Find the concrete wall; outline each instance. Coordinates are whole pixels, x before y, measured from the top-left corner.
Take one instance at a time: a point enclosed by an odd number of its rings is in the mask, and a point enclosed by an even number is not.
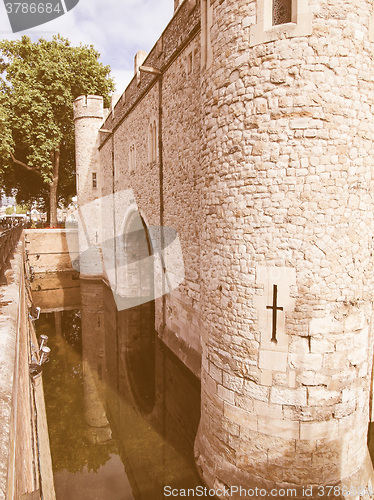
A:
[[[73,229],[30,229],[25,231],[26,237],[26,249],[28,253],[28,259],[35,273],[55,272],[73,270],[72,260],[79,255],[73,251],[78,249],[77,231]],[[69,245],[71,245],[70,249],[72,253],[69,253]],[[73,242],[76,235],[76,243]],[[69,237],[69,244],[67,239]]]
[[[1,286],[0,344],[0,499],[19,500],[24,494],[42,491],[43,498],[54,500],[54,492],[51,459],[49,449],[49,443],[44,404],[43,389],[40,376],[32,382],[29,372],[29,366],[31,357],[30,342],[37,344],[33,326],[29,321],[29,311],[30,303],[26,289],[24,271],[24,239],[22,238],[7,273],[8,285]]]

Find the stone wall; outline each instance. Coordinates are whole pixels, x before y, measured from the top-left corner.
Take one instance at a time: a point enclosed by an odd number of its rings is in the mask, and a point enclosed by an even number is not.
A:
[[[74,229],[30,229],[25,231],[26,237],[26,249],[29,262],[33,269],[34,273],[43,273],[65,271],[73,271],[72,260],[78,257],[78,244],[77,231]]]
[[[32,292],[33,300],[36,305],[41,308],[41,313],[47,313],[70,310],[79,309],[80,305],[80,288],[79,273],[68,271],[67,272],[47,273],[43,273],[36,275],[30,285]]]
[[[162,76],[156,77],[146,73],[140,73],[140,79],[134,78],[105,121],[99,134],[100,144],[99,148],[100,158],[95,164],[95,152],[85,162],[82,154],[77,159],[77,170],[79,178],[89,179],[92,172],[99,169],[99,183],[96,191],[80,183],[80,205],[121,191],[132,190],[132,204],[137,207],[147,227],[154,226],[165,226],[175,229],[181,242],[185,273],[185,278],[181,286],[165,297],[156,299],[156,328],[164,341],[196,374],[200,374],[201,354],[199,316],[200,290],[199,263],[200,191],[199,186],[202,181],[199,173],[201,149],[200,53],[199,22],[199,8],[192,2],[184,2],[142,65],[161,69]],[[95,114],[92,124],[103,113],[95,109],[90,112],[90,95],[85,102],[81,97],[75,102],[76,130],[77,139],[91,149],[96,139],[93,134],[90,147],[85,136],[91,125],[85,126],[81,118],[84,114],[89,122]],[[101,227],[106,229],[104,234],[124,235],[128,223],[130,212],[124,213],[121,207],[110,206],[115,215],[101,207]],[[155,161],[150,161],[149,140],[151,123],[156,125],[157,141],[157,151]],[[135,149],[135,168],[130,168],[130,147]],[[87,235],[93,228],[100,233],[100,229],[87,223]],[[92,110],[97,102],[92,101]],[[101,235],[107,242],[109,237]]]
[[[293,23],[272,27],[266,1],[203,0],[199,3],[186,0],[179,5],[173,19],[143,64],[154,73],[139,71],[107,118],[100,133],[100,190],[93,196],[93,191],[82,193],[88,200],[130,189],[146,226],[161,225],[176,229],[181,240],[186,277],[177,289],[156,301],[156,328],[161,339],[197,374],[202,356],[202,414],[195,452],[200,473],[209,486],[276,487],[296,487],[300,499],[303,486],[335,485],[340,497],[345,497],[342,487],[367,487],[373,474],[366,443],[372,363],[372,294],[373,174],[373,88],[372,1],[357,1],[337,0],[328,4],[319,0],[293,0]],[[110,216],[102,211],[102,227],[111,226],[113,234],[126,227],[126,214],[114,209]],[[156,123],[158,135],[157,161],[149,161],[149,125]],[[86,171],[98,167],[91,158],[78,167]],[[130,168],[130,150],[135,153],[135,164]]]
[[[201,141],[199,132],[200,108],[199,79],[200,62],[199,39],[195,38],[166,71],[162,80],[157,82],[117,128],[113,141],[106,141],[101,150],[101,159],[103,178],[108,179],[110,175],[112,150],[114,146],[114,155],[115,191],[132,188],[138,209],[147,226],[166,226],[176,230],[181,240],[185,271],[185,280],[181,286],[166,297],[166,310],[165,325],[162,327],[162,300],[158,300],[158,306],[156,310],[157,326],[167,344],[173,349],[182,349],[181,354],[190,348],[198,354],[200,350],[199,309],[200,292],[199,275],[200,202],[198,186],[201,181],[199,176]],[[162,116],[162,166],[158,148],[157,162],[150,162],[148,153],[149,145],[148,137],[150,124],[154,119],[159,127],[159,101],[161,97],[163,105]],[[131,144],[135,145],[136,165],[133,173],[129,167],[129,149]],[[124,232],[127,218],[119,212],[116,216],[116,227]],[[110,183],[102,183],[102,196],[110,194]],[[192,58],[192,67],[188,68],[188,57]],[[160,187],[160,172],[162,167],[162,189]],[[161,208],[161,190],[163,199]],[[199,362],[194,362],[194,366],[198,366]],[[184,356],[188,364],[191,362]]]
[[[282,27],[274,41],[248,48],[258,2],[212,1],[212,64],[204,73],[202,93],[205,101],[203,178],[211,180],[202,189],[204,229],[202,233],[203,327],[202,419],[197,443],[198,461],[207,483],[271,487],[275,484],[353,484],[365,487],[373,470],[367,454],[368,403],[372,357],[372,297],[373,171],[373,48],[367,34],[372,2],[356,1],[353,14],[351,1],[309,2],[309,15],[313,15],[312,33],[290,39]],[[272,340],[274,286],[278,292],[277,338]]]
[[[167,331],[172,334],[171,340],[175,337],[201,355],[200,328],[200,295],[201,291],[200,262],[200,247],[201,227],[200,188],[202,181],[200,174],[201,151],[202,147],[201,126],[200,63],[200,37],[195,37],[165,74],[163,81],[163,186],[164,211],[163,226],[175,228],[181,241],[185,273],[185,279],[179,287],[165,297],[165,320]],[[192,359],[190,351],[187,358]],[[186,362],[186,356],[180,356]]]
[[[8,284],[1,287],[0,292],[1,296],[0,335],[1,342],[0,357],[0,416],[2,425],[0,431],[0,499],[17,500],[28,494],[42,494],[46,500],[55,500],[49,442],[44,404],[43,389],[40,375],[32,381],[29,371],[31,357],[30,342],[36,345],[36,337],[29,319],[29,311],[30,303],[25,284],[24,267],[24,239],[22,238],[11,264],[11,268],[6,272]]]
[[[22,493],[35,491],[36,487],[33,468],[34,450],[32,445],[33,437],[33,430],[28,424],[24,428],[24,438],[20,439],[20,434],[22,422],[31,422],[30,405],[27,338],[25,313],[26,307],[23,274],[23,251],[24,243],[21,242],[11,268],[7,273],[8,286],[2,286],[2,311],[0,327],[2,331],[2,340],[0,372],[1,388],[1,449],[0,456],[1,498],[19,498]]]

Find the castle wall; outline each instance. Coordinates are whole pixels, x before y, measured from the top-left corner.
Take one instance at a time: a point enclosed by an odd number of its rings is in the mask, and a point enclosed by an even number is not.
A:
[[[200,467],[208,484],[271,487],[275,484],[350,484],[366,486],[371,469],[367,456],[368,400],[372,362],[372,296],[373,172],[373,48],[367,36],[372,3],[364,0],[356,2],[353,14],[351,1],[308,2],[313,21],[311,36],[288,38],[284,29],[277,40],[248,49],[252,26],[256,21],[256,2],[228,1],[213,3],[211,38],[213,58],[203,77],[205,149],[202,174],[207,181],[202,193],[205,226],[202,232],[203,328],[202,419],[196,448]],[[274,286],[278,289],[277,339],[272,342]]]
[[[147,226],[165,226],[177,231],[181,244],[185,274],[185,278],[181,285],[165,297],[156,299],[156,328],[163,340],[196,374],[200,374],[201,357],[199,316],[200,292],[199,258],[200,254],[200,200],[201,112],[200,75],[200,37],[195,35],[199,20],[197,9],[190,11],[187,4],[181,7],[163,37],[162,52],[158,43],[142,65],[164,69],[162,79],[141,72],[140,82],[135,78],[103,125],[104,130],[114,130],[113,136],[101,132],[100,163],[100,194],[105,196],[113,192],[113,157],[114,161],[114,188],[116,192],[133,189],[134,200]],[[157,150],[156,161],[150,161],[149,148],[150,123],[155,123],[157,131]],[[115,233],[125,229],[127,215],[116,209]],[[135,148],[135,168],[130,165],[130,147]],[[103,224],[107,224],[107,214],[103,214]],[[160,102],[162,102],[162,117],[160,123]],[[162,182],[162,202],[159,182]],[[160,124],[163,131],[160,139]],[[178,36],[184,32],[186,37]]]
[[[102,123],[104,117],[103,106],[103,98],[98,96],[80,96],[74,103],[74,118],[75,126],[76,148],[77,182],[77,193],[79,206],[92,201],[97,198],[97,192],[92,189],[92,173],[97,172],[99,161],[97,148],[98,144],[98,136],[97,132]]]
[[[100,182],[107,182],[107,178],[102,178],[100,170],[100,161],[98,148],[99,140],[98,131],[104,119],[103,97],[93,95],[78,97],[74,103],[74,115],[76,151],[76,174],[78,210],[78,236],[80,256],[79,262],[81,276],[102,276],[102,270],[101,259],[99,249],[95,248],[96,242],[101,240],[102,229],[98,223],[100,219],[100,203],[99,196]],[[89,214],[83,215],[87,205],[90,207]],[[96,175],[96,187],[93,186],[93,175]]]
[[[321,496],[317,486],[336,485],[341,499],[349,488],[366,487],[373,472],[366,446],[372,364],[372,297],[374,208],[371,193],[373,186],[373,49],[370,32],[373,5],[367,0],[346,1],[293,0],[293,23],[274,27],[269,20],[268,4],[261,0],[201,0],[201,7],[190,0],[181,3],[169,25],[145,61],[139,71],[107,118],[99,135],[100,186],[97,193],[88,193],[87,199],[133,189],[133,200],[148,227],[162,225],[177,230],[184,258],[185,280],[171,293],[156,300],[156,328],[160,337],[195,374],[199,372],[201,354],[202,415],[195,449],[200,472],[209,487],[239,486],[251,488],[297,487],[299,499],[305,496],[301,488],[314,484],[316,497]],[[115,207],[109,217],[102,209],[102,227],[108,226],[114,235],[125,227],[128,214]],[[157,127],[158,157],[152,161],[148,151],[150,125]]]
[[[148,136],[151,119],[158,116],[158,85],[157,83],[127,116],[114,133],[114,148],[115,190],[117,191],[131,188],[134,192],[135,200],[145,220],[148,225],[160,225],[160,202],[159,169],[157,162],[149,162],[148,157]],[[135,153],[136,157],[134,171],[130,172],[129,156],[130,145],[135,145]],[[123,226],[126,220],[118,220],[118,225]],[[107,164],[107,160],[103,158],[102,165]],[[110,150],[112,141],[108,141]]]
[[[72,262],[79,256],[78,239],[77,231],[74,229],[30,229],[25,231],[26,237],[26,247],[28,254],[28,259],[34,273],[42,273],[72,271],[73,269]],[[68,245],[69,240],[70,246]]]
[[[200,185],[202,181],[200,171],[202,141],[201,132],[200,56],[200,37],[196,36],[165,74],[163,81],[163,155],[164,175],[163,179],[164,193],[164,226],[174,228],[177,232],[181,242],[185,273],[185,278],[182,284],[170,294],[166,296],[166,325],[169,335],[164,338],[171,348],[178,345],[175,340],[190,347],[197,353],[201,354],[200,329],[200,237],[201,219],[200,196]],[[188,350],[182,357],[188,366],[194,363],[193,371],[199,374],[201,361],[197,355],[193,361],[187,361],[192,353]]]

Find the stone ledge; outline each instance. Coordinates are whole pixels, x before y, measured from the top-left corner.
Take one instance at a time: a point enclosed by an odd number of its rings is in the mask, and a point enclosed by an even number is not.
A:
[[[0,429],[0,500],[25,497],[42,489],[42,495],[45,500],[55,500],[52,469],[42,383],[41,378],[32,386],[29,373],[30,337],[35,346],[37,341],[33,327],[29,322],[29,304],[25,284],[24,269],[25,239],[23,235],[14,253],[10,268],[6,273],[8,284],[0,287],[0,417],[2,425]],[[35,446],[35,433],[37,437],[37,445]],[[34,402],[32,394],[36,397]]]
[[[11,262],[11,269],[6,272],[8,284],[0,287],[0,293],[1,297],[0,302],[1,307],[0,316],[0,419],[2,424],[0,430],[0,499],[6,499],[8,476],[8,470],[10,459],[10,444],[12,429],[12,424],[14,377],[16,364],[17,342],[18,338],[17,333],[19,320],[20,287],[22,270],[24,242],[22,240],[17,247],[14,257]]]

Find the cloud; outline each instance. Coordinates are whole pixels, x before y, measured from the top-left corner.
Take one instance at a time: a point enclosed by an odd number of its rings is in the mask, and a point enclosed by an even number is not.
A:
[[[49,38],[58,33],[70,40],[73,45],[86,44],[92,44],[100,53],[102,62],[111,66],[113,75],[116,80],[117,91],[122,92],[133,76],[133,62],[135,53],[139,50],[149,51],[156,42],[173,14],[173,0],[80,0],[77,6],[66,14],[54,20],[39,27],[17,34],[12,34],[4,5],[4,3],[0,0],[0,38],[16,39],[27,33],[33,40],[40,37]]]
[[[111,75],[114,79],[116,86],[116,88],[115,93],[121,95],[125,90],[127,86],[130,82],[134,76],[134,70],[112,69]]]

